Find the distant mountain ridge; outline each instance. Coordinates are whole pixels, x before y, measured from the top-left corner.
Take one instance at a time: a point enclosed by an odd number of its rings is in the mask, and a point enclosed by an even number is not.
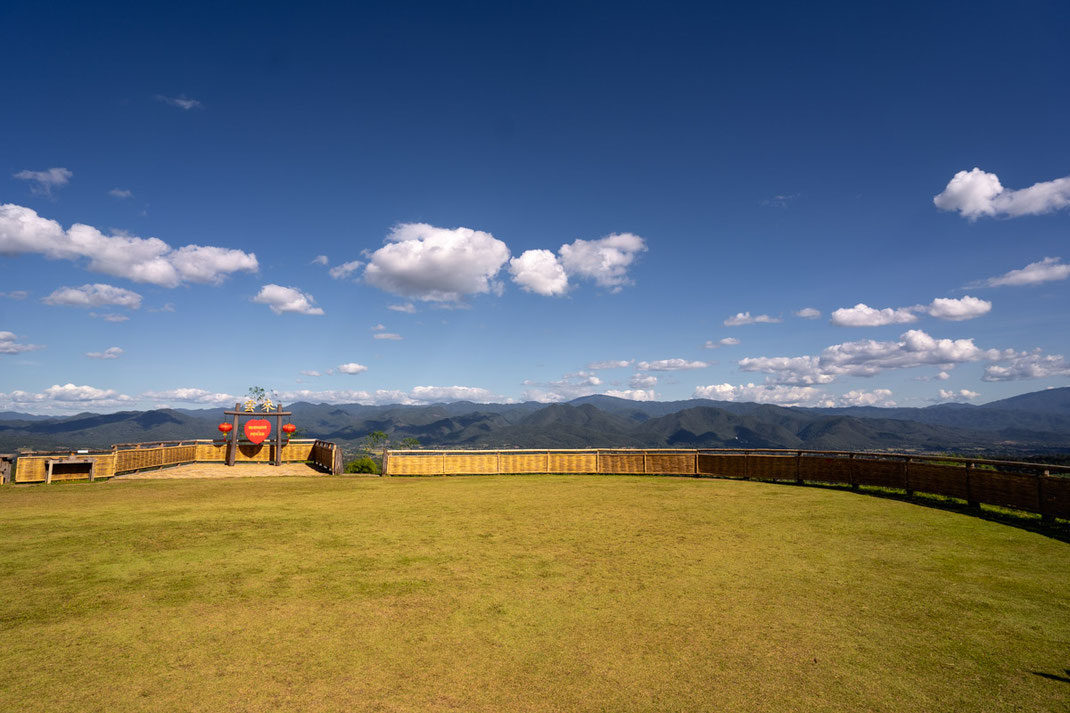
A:
[[[478,404],[459,401],[425,406],[295,403],[288,406],[301,437],[315,437],[338,442],[351,453],[369,432],[382,430],[395,440],[414,436],[426,447],[578,448],[585,447],[715,447],[930,451],[950,450],[984,452],[1070,450],[1070,387],[1025,394],[980,406],[950,404],[918,408],[807,408],[696,399],[673,402],[639,402],[602,395],[584,397],[565,403]],[[170,409],[49,417],[10,413],[0,415],[0,449],[105,448],[116,443],[216,437],[222,409]]]

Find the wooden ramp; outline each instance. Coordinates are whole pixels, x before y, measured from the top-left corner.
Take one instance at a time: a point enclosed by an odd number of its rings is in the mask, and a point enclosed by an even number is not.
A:
[[[273,466],[266,464],[241,464],[233,466],[217,463],[193,463],[185,465],[126,474],[112,478],[113,482],[141,480],[178,479],[217,479],[243,477],[292,477],[297,476],[324,477],[330,474],[307,464],[301,463],[285,463],[279,466]]]

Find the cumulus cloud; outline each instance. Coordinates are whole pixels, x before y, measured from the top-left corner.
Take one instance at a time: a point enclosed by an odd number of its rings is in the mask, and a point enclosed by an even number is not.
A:
[[[325,266],[329,264],[328,256],[324,255],[318,255],[312,260],[310,264]]]
[[[992,306],[991,302],[967,295],[961,298],[936,298],[928,305],[916,305],[907,307],[876,309],[860,303],[851,308],[840,308],[831,313],[831,322],[837,326],[858,327],[871,327],[915,322],[918,318],[917,313],[924,313],[936,318],[951,321],[962,321],[972,319],[988,313]]]
[[[113,305],[133,309],[140,309],[142,296],[136,292],[106,284],[97,283],[84,285],[80,287],[60,287],[42,300],[44,303],[55,306],[97,307],[109,305]]]
[[[656,385],[659,379],[656,376],[648,374],[636,373],[630,378],[629,386],[634,389],[648,389]]]
[[[738,362],[740,369],[747,372],[767,373],[774,383],[801,385],[826,384],[843,375],[870,377],[888,370],[931,365],[945,367],[960,363],[1006,359],[1014,355],[1013,351],[985,350],[976,346],[972,339],[937,339],[920,330],[910,330],[902,334],[899,341],[861,340],[828,346],[820,355],[792,357],[747,357]]]
[[[992,302],[969,296],[965,296],[959,299],[949,298],[936,298],[924,309],[930,316],[940,319],[951,321],[962,321],[972,319],[988,313],[992,307]]]
[[[385,332],[379,332],[375,334],[374,333],[373,338],[379,340],[384,340],[399,341],[404,339],[400,334]]]
[[[56,167],[41,171],[23,170],[13,174],[14,178],[31,182],[31,193],[50,197],[54,188],[62,187],[68,183],[73,174],[70,170],[60,167]]]
[[[640,253],[648,250],[642,237],[629,233],[616,233],[597,240],[590,241],[579,239],[570,244],[562,245],[559,251],[561,265],[568,274],[592,280],[599,286],[616,291],[632,283],[628,275],[628,270]]]
[[[588,370],[601,370],[630,367],[635,362],[632,360],[609,360],[605,361],[600,361],[592,362],[586,366]]]
[[[203,105],[199,100],[188,98],[183,94],[176,97],[166,96],[168,95],[156,94],[156,100],[173,107],[179,108],[187,111],[192,109],[203,108]]]
[[[595,394],[603,382],[597,375],[587,371],[580,371],[573,374],[567,374],[558,380],[547,382],[539,382],[526,380],[522,383],[529,388],[524,392],[523,399],[529,401],[558,402]]]
[[[314,298],[294,287],[286,287],[274,284],[263,285],[260,291],[252,300],[257,303],[267,304],[275,314],[281,314],[289,312],[308,315],[324,315],[324,310],[314,306]]]
[[[18,342],[18,336],[9,331],[0,331],[0,354],[17,354],[30,351],[38,350],[44,348],[42,345],[27,344]]]
[[[28,291],[18,290],[13,291],[5,292],[0,292],[0,298],[5,298],[15,300],[22,300],[26,299],[29,295]]]
[[[351,261],[335,266],[328,271],[329,276],[334,279],[342,279],[348,277],[361,267],[363,263],[360,261]]]
[[[625,390],[608,390],[603,393],[607,396],[636,401],[656,401],[656,395],[653,390],[633,389]]]
[[[31,209],[12,204],[2,204],[0,208],[0,254],[9,255],[36,253],[51,259],[88,260],[87,268],[92,271],[123,277],[135,281],[171,288],[187,282],[219,284],[227,274],[237,271],[257,272],[258,266],[256,255],[239,250],[210,246],[188,245],[176,250],[158,238],[143,238],[117,234],[105,235],[94,227],[76,223],[66,231],[55,221],[43,218]]]
[[[806,307],[793,313],[795,316],[806,319],[818,319],[821,315],[821,311],[810,307]]]
[[[29,405],[39,409],[83,410],[88,407],[106,407],[128,405],[133,401],[131,397],[112,389],[101,389],[86,385],[67,384],[63,385],[56,384],[40,392],[30,392],[18,390],[7,393],[0,393],[0,408],[24,408]]]
[[[569,288],[568,277],[564,267],[551,250],[527,250],[519,257],[511,259],[509,269],[515,283],[526,291],[546,296],[560,296],[566,294]]]
[[[640,370],[647,371],[673,371],[699,369],[708,367],[711,364],[701,361],[691,361],[679,358],[671,358],[654,361],[642,361],[638,362],[637,366]]]
[[[831,313],[831,323],[838,326],[860,327],[867,326],[881,326],[890,324],[909,323],[918,320],[913,308],[888,308],[880,309],[872,308],[863,303],[860,303],[851,308],[840,308]]]
[[[110,347],[102,352],[90,352],[85,354],[85,356],[92,359],[105,360],[109,360],[118,359],[124,350],[118,347]]]
[[[1006,365],[998,364],[987,365],[981,380],[988,382],[996,382],[1070,376],[1070,363],[1062,354],[1044,355],[1038,350],[1031,353],[1020,353],[1008,359]]]
[[[735,346],[739,344],[740,340],[730,337],[720,339],[716,342],[709,340],[703,345],[708,349],[715,349],[728,346]]]
[[[380,389],[373,392],[361,390],[294,390],[280,392],[279,397],[288,402],[302,401],[333,404],[356,403],[367,405],[388,405],[392,404],[411,405],[420,405],[456,401],[471,401],[479,403],[501,402],[506,400],[490,391],[479,387],[457,386],[416,386],[409,391]]]
[[[128,189],[112,188],[108,193],[112,196],[119,199],[127,199],[132,197],[132,191]]]
[[[1023,268],[1012,270],[1000,276],[989,278],[977,283],[973,283],[968,287],[1030,286],[1070,278],[1070,264],[1062,263],[1061,257],[1046,257],[1039,261],[1031,263]]]
[[[388,305],[387,309],[394,311],[408,314],[412,314],[416,312],[414,304],[410,302],[410,303]]]
[[[786,406],[795,406],[804,405],[816,399],[820,394],[820,390],[809,386],[757,385],[750,383],[743,385],[735,385],[725,383],[695,387],[693,398],[702,398],[725,401],[737,401],[774,404]]]
[[[367,371],[368,367],[354,362],[342,364],[337,367],[337,371],[344,374],[354,375]]]
[[[141,394],[139,398],[160,402],[178,402],[213,405],[229,405],[241,401],[241,397],[223,392],[214,392],[200,388],[177,388],[163,391],[147,391]]]
[[[744,385],[733,385],[729,383],[696,387],[693,396],[697,398],[741,402],[765,403],[783,406],[834,407],[865,406],[894,406],[895,402],[890,399],[892,391],[887,389],[861,390],[852,390],[838,396],[828,394],[813,386],[774,384],[757,385],[752,383]]]
[[[966,401],[979,398],[981,394],[977,392],[966,389],[962,389],[957,391],[951,390],[940,389],[937,397],[930,400],[939,402],[958,401]]]
[[[489,233],[465,228],[445,229],[421,223],[397,225],[387,237],[385,245],[371,254],[364,276],[366,282],[394,294],[430,302],[458,303],[468,296],[500,291],[502,285],[494,280],[509,257],[507,245]]]
[[[300,370],[300,374],[311,377],[318,377],[323,376],[321,372],[317,370]]]
[[[738,326],[759,323],[779,323],[782,319],[765,314],[761,314],[754,316],[748,311],[738,313],[725,319],[723,323],[726,326]]]
[[[973,221],[981,217],[1015,217],[1048,213],[1070,206],[1070,176],[1044,182],[1040,182],[1026,188],[1017,190],[1004,188],[996,175],[976,168],[956,173],[944,190],[933,198],[934,205],[943,210],[956,212]]]

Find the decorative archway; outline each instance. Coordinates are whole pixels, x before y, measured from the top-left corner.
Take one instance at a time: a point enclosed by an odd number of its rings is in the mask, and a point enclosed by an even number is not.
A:
[[[240,437],[239,425],[241,417],[247,417],[243,430],[249,441],[257,445],[261,445],[271,433],[271,422],[267,419],[273,419],[275,423],[274,445],[275,451],[272,465],[280,466],[282,461],[283,435],[283,418],[291,416],[292,412],[284,411],[282,405],[278,404],[274,410],[256,411],[247,407],[242,409],[242,403],[236,403],[233,410],[224,411],[224,415],[233,417],[232,427],[225,436],[229,436],[226,461],[227,466],[235,466]]]

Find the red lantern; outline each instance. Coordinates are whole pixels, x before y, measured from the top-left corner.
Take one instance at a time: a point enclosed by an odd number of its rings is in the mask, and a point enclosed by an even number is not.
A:
[[[225,438],[229,432],[233,429],[233,424],[224,422],[218,425],[218,430],[222,433]]]
[[[295,425],[291,423],[287,423],[282,426],[282,431],[286,434],[287,438],[291,437],[295,433],[297,429]]]

